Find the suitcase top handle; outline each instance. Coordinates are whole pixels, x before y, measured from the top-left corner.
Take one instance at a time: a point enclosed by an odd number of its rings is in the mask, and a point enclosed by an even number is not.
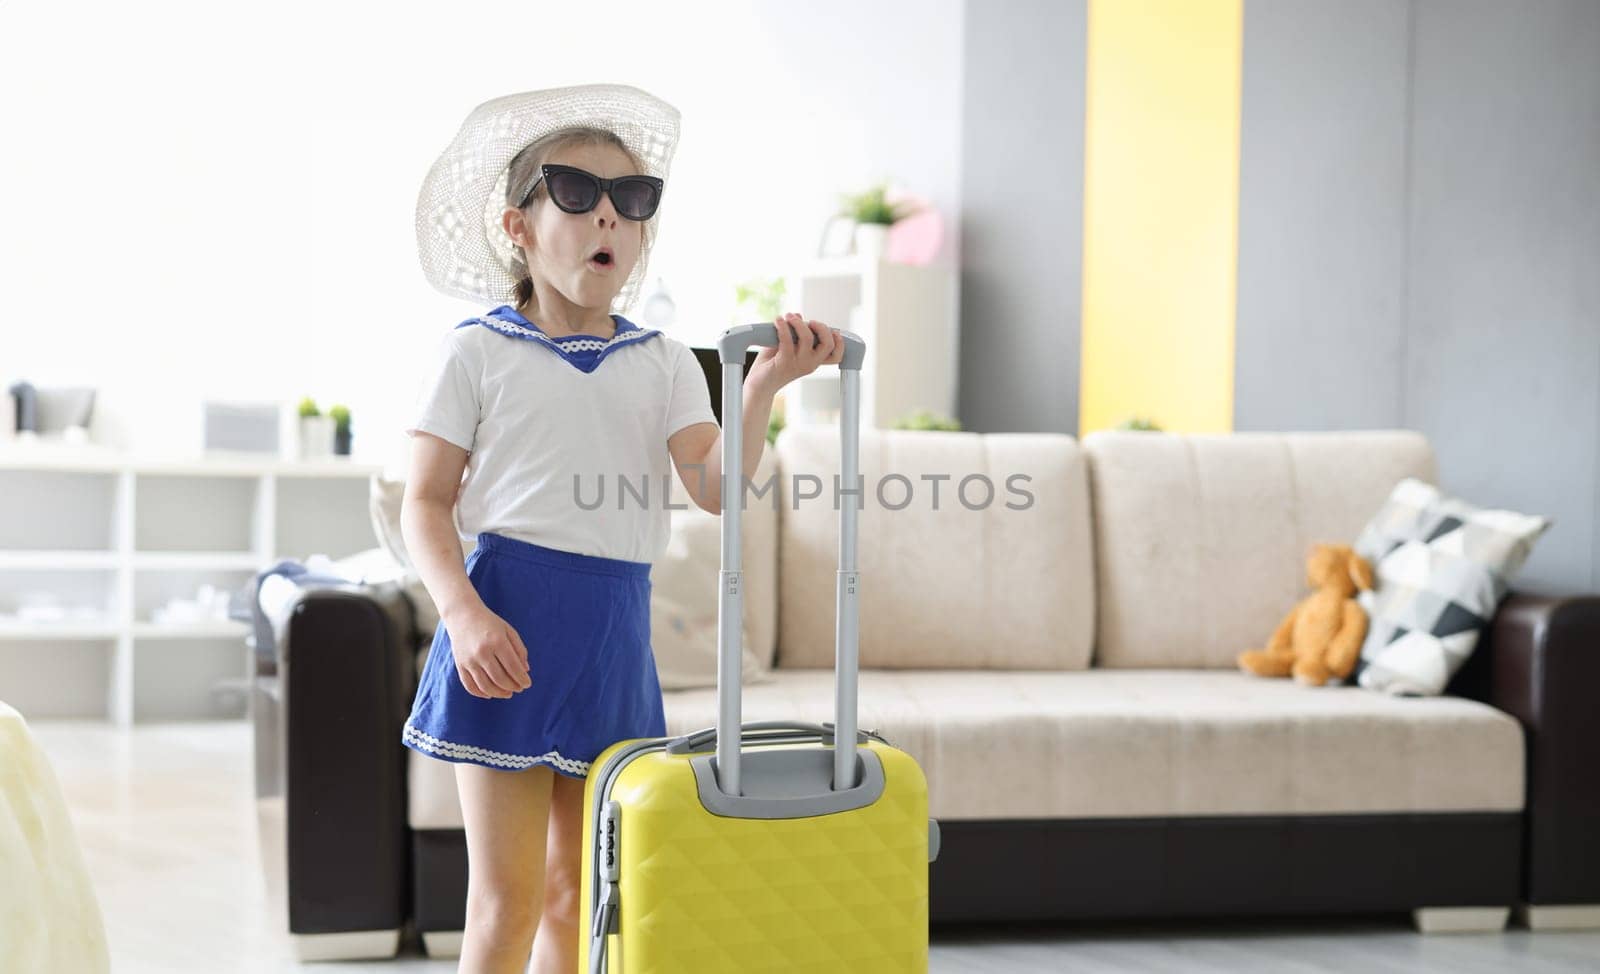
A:
[[[718,341],[719,357],[722,364],[742,364],[746,349],[752,345],[775,347],[777,343],[777,326],[772,321],[734,326],[724,331]],[[844,355],[838,367],[842,370],[861,371],[865,353],[865,341],[853,332],[840,330],[840,334],[846,344]]]
[[[782,720],[744,722],[742,726],[746,743],[808,739],[813,736],[820,737],[823,744],[831,744],[836,737],[833,722],[818,723]],[[674,738],[666,747],[668,753],[677,754],[696,753],[710,750],[718,729],[714,726]],[[887,745],[891,743],[875,730],[858,729],[857,740],[859,744],[866,744],[873,739]]]
[[[777,347],[778,324],[763,322],[726,328],[717,342],[723,375],[721,562],[718,611],[718,707],[715,766],[718,786],[727,796],[741,797],[742,689],[741,685],[743,597],[740,527],[744,490],[742,385],[746,350],[752,345]],[[836,581],[836,679],[833,789],[843,791],[856,787],[858,734],[857,721],[858,647],[857,606],[860,577],[856,567],[857,529],[861,489],[855,487],[859,478],[859,430],[861,371],[865,355],[865,340],[850,331],[838,332],[846,345],[840,361],[840,480],[858,499],[839,505],[839,560]],[[798,337],[798,332],[785,322],[785,328]]]

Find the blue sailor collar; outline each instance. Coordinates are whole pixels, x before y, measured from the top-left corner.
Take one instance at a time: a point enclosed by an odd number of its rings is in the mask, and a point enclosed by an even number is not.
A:
[[[467,319],[457,326],[481,325],[506,336],[541,343],[584,373],[593,372],[603,359],[619,347],[644,341],[661,333],[656,329],[643,329],[620,315],[611,315],[615,325],[614,335],[608,340],[586,335],[550,336],[506,303],[482,315]]]

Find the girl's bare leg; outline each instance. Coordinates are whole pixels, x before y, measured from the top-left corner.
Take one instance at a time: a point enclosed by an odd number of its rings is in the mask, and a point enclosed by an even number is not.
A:
[[[570,974],[576,970],[578,957],[581,867],[581,846],[584,828],[583,796],[585,779],[554,773],[549,813],[549,832],[547,845],[543,910],[534,944],[533,974]]]
[[[524,974],[542,911],[547,835],[554,770],[543,765],[519,771],[500,770],[458,761],[455,770],[464,823],[469,865],[466,919],[458,971],[464,974]]]

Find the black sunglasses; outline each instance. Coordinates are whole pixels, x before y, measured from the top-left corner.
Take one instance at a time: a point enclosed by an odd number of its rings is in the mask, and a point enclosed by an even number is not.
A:
[[[575,167],[548,164],[541,167],[541,175],[533,182],[518,208],[525,208],[539,182],[545,181],[551,199],[562,211],[575,214],[588,212],[596,206],[602,192],[608,193],[618,214],[629,220],[642,221],[649,219],[658,207],[664,184],[662,179],[646,175],[630,175],[607,179]]]

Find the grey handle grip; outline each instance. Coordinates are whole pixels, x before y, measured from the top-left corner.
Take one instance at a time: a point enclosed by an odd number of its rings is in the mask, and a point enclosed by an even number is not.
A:
[[[835,735],[835,725],[831,722],[816,723],[800,721],[772,720],[744,722],[741,727],[744,732],[757,731],[774,731],[778,733],[756,735],[756,741],[781,740],[796,736],[805,737],[815,735],[820,736],[825,744],[831,742]],[[718,730],[714,725],[675,739],[667,746],[668,753],[681,754],[712,750]],[[865,744],[872,740],[888,743],[879,733],[861,728],[857,733],[859,744]]]
[[[722,364],[742,364],[745,351],[752,345],[775,347],[778,341],[776,323],[762,322],[731,327],[724,332],[718,341],[719,357]],[[860,371],[865,354],[865,341],[853,332],[840,330],[840,334],[846,345],[839,369]],[[791,333],[795,333],[793,326],[789,326]]]

